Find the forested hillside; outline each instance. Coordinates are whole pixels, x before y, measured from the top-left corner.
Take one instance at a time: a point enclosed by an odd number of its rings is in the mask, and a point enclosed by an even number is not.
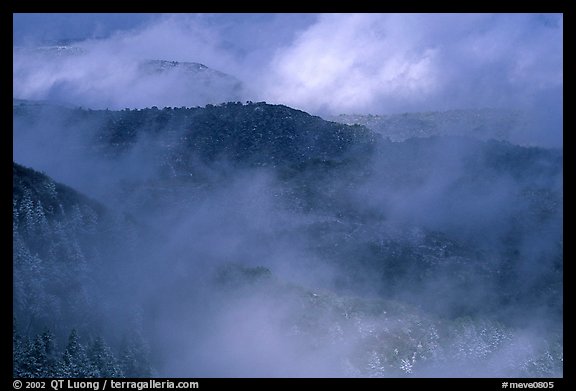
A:
[[[563,150],[520,146],[503,141],[439,135],[393,142],[363,127],[334,123],[285,106],[249,102],[192,108],[156,108],[118,111],[72,108],[15,100],[13,188],[15,375],[33,377],[63,373],[75,376],[146,376],[152,371],[162,376],[312,376],[562,376]],[[19,164],[47,172],[42,174]]]

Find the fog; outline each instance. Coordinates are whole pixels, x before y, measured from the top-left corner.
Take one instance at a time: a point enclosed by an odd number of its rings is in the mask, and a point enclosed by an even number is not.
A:
[[[54,323],[62,336],[75,326],[90,336],[101,333],[114,349],[127,329],[137,328],[146,342],[155,377],[562,377],[563,158],[562,143],[562,15],[507,14],[487,15],[466,14],[192,15],[126,15],[97,17],[101,24],[81,26],[75,16],[15,15],[13,161],[41,172],[99,202],[116,220],[114,246],[88,260],[93,326],[72,313]],[[284,105],[322,116],[344,113],[381,114],[489,107],[530,111],[529,125],[509,141],[479,140],[463,135],[391,141],[362,127],[326,128],[327,141],[304,129],[312,120],[304,113],[262,104],[208,107],[178,112],[161,108],[202,105],[251,100]],[[200,63],[211,69],[200,74],[176,67],[149,73],[141,65],[150,59]],[[53,32],[43,39],[31,24],[44,19]],[[72,48],[53,48],[57,39],[73,39]],[[191,137],[208,128],[209,140]],[[161,109],[115,111],[155,106]],[[279,133],[266,139],[269,128]],[[31,330],[50,326],[39,322]],[[300,151],[318,151],[315,157]]]

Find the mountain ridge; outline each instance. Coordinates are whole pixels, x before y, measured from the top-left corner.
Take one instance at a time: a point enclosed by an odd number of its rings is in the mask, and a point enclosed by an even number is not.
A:
[[[34,324],[32,333],[51,323],[61,339],[75,325],[85,333],[104,334],[112,346],[118,346],[114,334],[125,327],[126,308],[138,308],[141,328],[161,361],[173,366],[169,373],[183,375],[175,349],[191,348],[187,354],[202,362],[212,353],[186,345],[178,332],[163,335],[164,327],[183,331],[196,347],[222,337],[237,347],[230,324],[243,328],[269,327],[273,342],[307,351],[313,347],[341,349],[348,362],[333,362],[351,376],[412,376],[449,364],[454,353],[467,363],[496,361],[511,348],[517,364],[505,370],[535,376],[557,375],[560,370],[558,343],[562,306],[562,150],[520,146],[502,141],[438,135],[393,143],[365,127],[337,124],[282,105],[234,102],[201,108],[155,108],[119,111],[82,109],[16,101],[13,106],[15,147],[13,170],[15,309],[19,325]],[[20,167],[16,160],[34,156],[37,169],[71,169],[71,186],[84,180],[97,191],[107,211],[117,216],[106,226],[84,197],[37,172]],[[526,319],[546,324],[547,334],[530,346],[532,353],[525,355],[515,343]],[[395,308],[412,308],[405,318],[392,316]],[[215,350],[227,361],[228,345]],[[138,225],[126,221],[126,212],[138,218]],[[545,321],[531,319],[535,312],[546,314]],[[432,328],[442,324],[443,335],[436,335]],[[42,142],[40,130],[46,132],[51,143]],[[489,373],[505,373],[492,366]]]

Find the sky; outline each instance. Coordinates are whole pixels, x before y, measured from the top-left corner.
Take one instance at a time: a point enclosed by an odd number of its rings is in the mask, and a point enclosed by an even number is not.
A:
[[[475,108],[500,108],[525,110],[533,113],[538,121],[547,125],[546,134],[542,135],[548,145],[562,144],[563,34],[563,14],[14,14],[14,45],[20,47],[45,46],[68,40],[87,51],[85,55],[67,59],[33,60],[19,52],[14,55],[14,98],[70,100],[85,106],[103,108],[197,105],[216,102],[232,95],[226,89],[214,94],[191,93],[195,88],[183,87],[178,78],[144,79],[134,64],[138,61],[153,59],[197,62],[235,77],[244,84],[239,99],[284,104],[318,115],[353,114],[383,114]]]

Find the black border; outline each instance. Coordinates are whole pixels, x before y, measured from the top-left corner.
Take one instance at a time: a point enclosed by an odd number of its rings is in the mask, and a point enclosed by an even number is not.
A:
[[[72,12],[106,13],[111,12],[153,13],[164,12],[192,12],[196,13],[213,12],[250,13],[281,12],[285,13],[354,12],[396,12],[451,13],[481,13],[488,12],[511,13],[564,13],[571,0],[505,0],[490,3],[485,1],[470,2],[460,1],[437,1],[416,0],[394,1],[339,1],[291,2],[287,1],[281,2],[247,0],[223,2],[219,1],[206,1],[186,2],[182,1],[162,2],[155,2],[147,0],[117,1],[96,1],[60,0],[48,1],[44,0],[24,1],[11,0],[11,12],[65,13]]]
[[[11,12],[38,12],[43,13],[64,12],[128,12],[143,13],[166,12],[222,12],[245,13],[276,12],[308,12],[312,13],[321,12],[415,12],[436,13],[440,12],[457,13],[467,13],[497,12],[506,13],[560,13],[564,13],[571,0],[524,0],[520,1],[504,0],[497,3],[455,1],[435,1],[415,0],[378,2],[374,1],[353,2],[349,1],[297,2],[262,2],[245,0],[232,2],[202,1],[191,2],[177,1],[154,2],[150,1],[96,1],[90,2],[74,0],[37,1],[18,1],[12,0]]]

